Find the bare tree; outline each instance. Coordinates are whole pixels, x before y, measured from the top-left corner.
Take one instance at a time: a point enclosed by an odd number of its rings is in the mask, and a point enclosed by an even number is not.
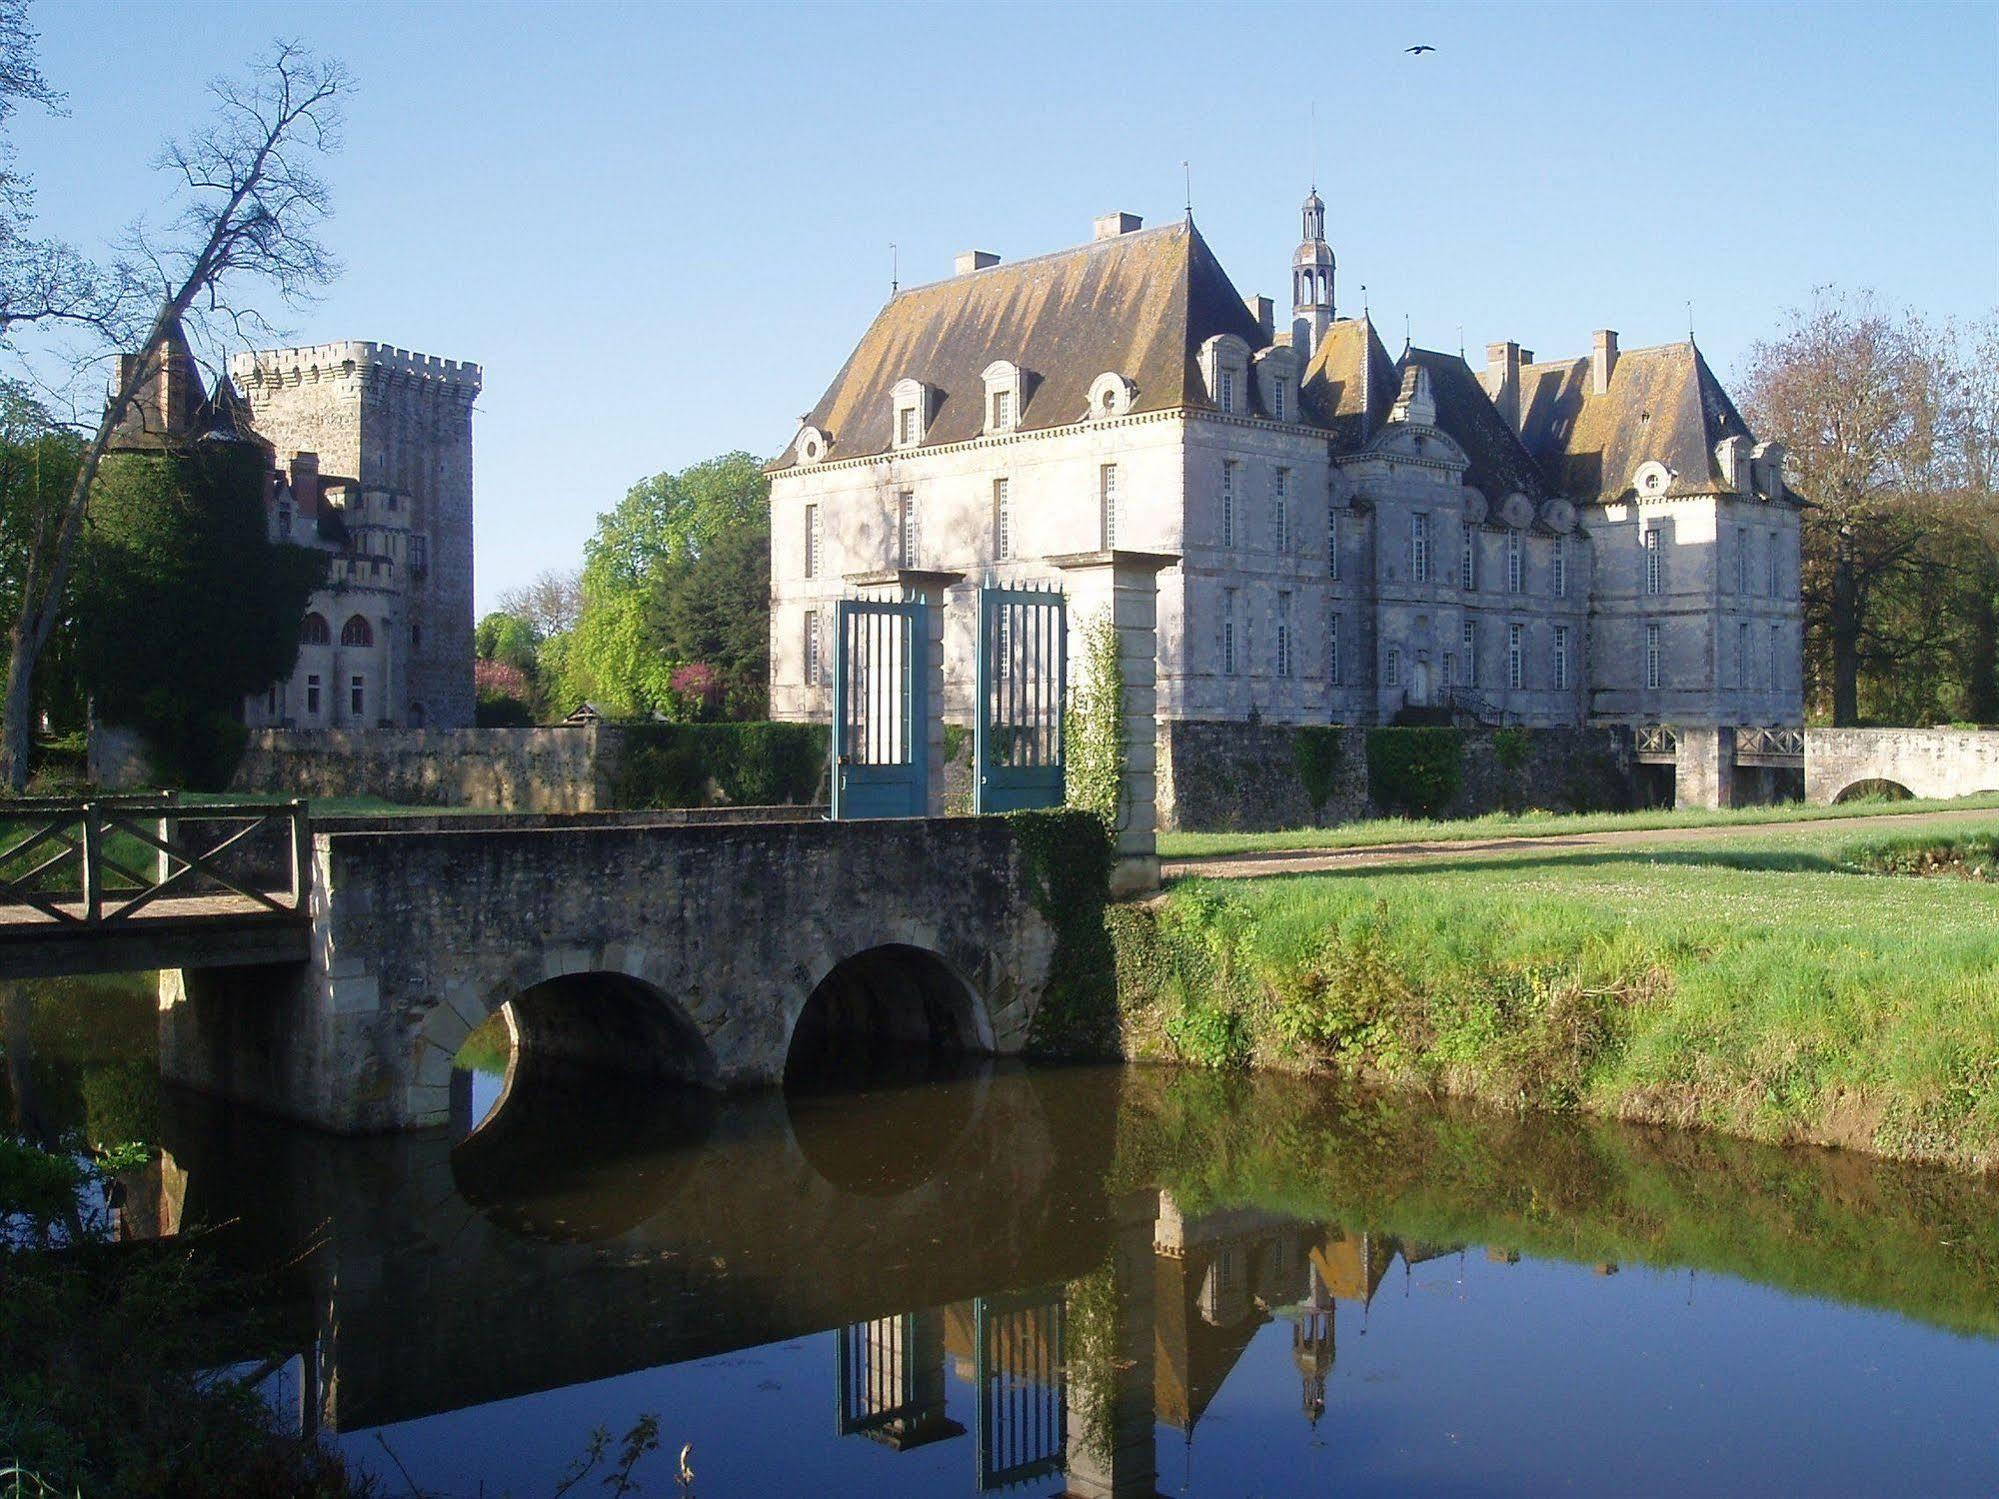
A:
[[[1811,506],[1803,517],[1804,587],[1809,660],[1837,725],[1858,719],[1858,687],[1863,660],[1890,661],[1908,642],[1880,630],[1876,606],[1881,593],[1919,567],[1925,528],[1915,503],[1934,452],[1934,403],[1919,329],[1912,318],[1887,316],[1865,295],[1853,298],[1821,287],[1810,307],[1792,312],[1790,325],[1776,340],[1757,344],[1750,353],[1745,402],[1755,430],[1786,442],[1799,489]]]
[[[334,145],[340,107],[353,85],[342,65],[282,42],[253,67],[246,81],[213,84],[217,107],[210,125],[186,141],[169,143],[157,161],[175,180],[182,211],[161,234],[136,225],[108,291],[100,286],[60,307],[25,309],[32,317],[82,328],[94,338],[98,355],[131,351],[91,437],[67,502],[45,534],[33,538],[24,569],[20,607],[10,634],[4,714],[0,716],[0,777],[17,792],[26,782],[31,731],[33,672],[59,617],[100,461],[171,333],[193,313],[237,340],[262,324],[249,304],[235,300],[246,288],[258,288],[297,303],[334,275],[337,266],[315,236],[328,211],[328,194],[314,167]],[[146,306],[143,338],[133,340],[131,308]]]
[[[505,590],[498,597],[501,612],[523,618],[533,625],[539,638],[545,640],[573,629],[581,613],[581,584],[579,571],[547,569],[529,583]]]

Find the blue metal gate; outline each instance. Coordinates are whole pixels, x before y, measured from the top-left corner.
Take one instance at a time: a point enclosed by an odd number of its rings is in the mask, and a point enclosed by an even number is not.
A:
[[[1063,713],[1066,678],[1066,597],[1058,591],[988,586],[980,588],[974,731],[974,811],[982,814],[1062,805],[1065,795]]]
[[[836,819],[919,817],[927,812],[929,703],[928,694],[929,606],[920,601],[841,600],[836,610],[831,749],[831,814]]]
[[[975,1370],[975,1443],[979,1490],[990,1491],[1059,1472],[1065,1460],[1068,1410],[1065,1356],[1066,1300],[1060,1288],[1033,1293],[977,1298],[974,1304]]]

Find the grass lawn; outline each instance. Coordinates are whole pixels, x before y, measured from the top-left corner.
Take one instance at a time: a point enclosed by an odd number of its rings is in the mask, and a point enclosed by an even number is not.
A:
[[[1836,820],[1943,810],[1999,809],[1999,794],[1944,800],[1860,801],[1829,807],[1796,803],[1719,811],[1661,809],[1623,813],[1556,814],[1547,812],[1495,813],[1477,818],[1441,821],[1388,818],[1321,828],[1302,828],[1271,832],[1162,833],[1157,840],[1160,855],[1175,858],[1307,849],[1331,850],[1416,841],[1428,842],[1567,835],[1577,833],[1721,826],[1753,827],[1774,822]]]
[[[1999,1167],[1999,887],[1977,880],[1854,873],[1874,843],[1850,821],[1695,844],[1537,851],[1244,881],[1181,880],[1154,904],[1114,914],[1127,1042],[1133,1053],[1207,1064],[1319,1067],[1506,1102],[1716,1128],[1753,1138],[1840,1144],[1982,1168]],[[1990,822],[1950,828],[1960,843],[1999,836],[1998,813]]]

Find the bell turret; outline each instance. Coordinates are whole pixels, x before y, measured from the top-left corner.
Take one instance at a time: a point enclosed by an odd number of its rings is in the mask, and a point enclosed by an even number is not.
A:
[[[1302,206],[1303,239],[1293,257],[1294,308],[1293,345],[1304,359],[1309,359],[1323,338],[1334,317],[1335,258],[1324,236],[1325,205],[1313,188]]]

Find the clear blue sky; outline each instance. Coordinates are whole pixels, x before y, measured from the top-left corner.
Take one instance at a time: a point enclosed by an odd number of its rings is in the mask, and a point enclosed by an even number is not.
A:
[[[1545,356],[1586,351],[1592,328],[1616,326],[1629,347],[1681,337],[1691,298],[1701,343],[1723,377],[1819,283],[1866,288],[1932,315],[1978,316],[1999,303],[1999,14],[1994,5],[1638,6],[872,5],[861,7],[45,3],[36,7],[46,73],[72,100],[67,119],[21,116],[17,133],[48,230],[93,244],[163,194],[145,163],[163,136],[202,117],[201,83],[283,34],[345,59],[357,77],[329,237],[348,269],[319,305],[283,319],[298,343],[366,337],[485,365],[477,441],[479,598],[578,556],[595,518],[637,478],[733,448],[775,453],[830,380],[888,291],[890,241],[899,243],[905,285],[948,274],[953,253],[976,246],[1014,259],[1085,240],[1093,214],[1125,208],[1156,224],[1182,211],[1182,159],[1192,161],[1196,220],[1240,289],[1282,299],[1314,155],[1346,311],[1358,309],[1360,283],[1386,336],[1448,349],[1512,336]]]

